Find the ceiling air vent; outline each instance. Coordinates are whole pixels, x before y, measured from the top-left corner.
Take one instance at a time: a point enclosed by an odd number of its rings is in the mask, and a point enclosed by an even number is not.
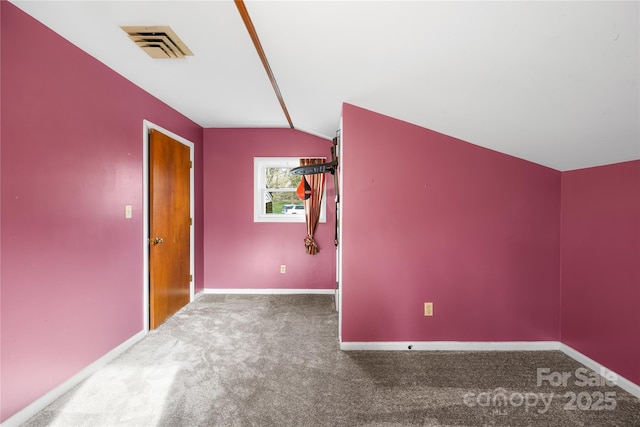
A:
[[[169,26],[123,26],[121,27],[128,35],[131,40],[153,58],[183,58],[186,56],[193,56],[193,54],[189,49],[171,29]]]

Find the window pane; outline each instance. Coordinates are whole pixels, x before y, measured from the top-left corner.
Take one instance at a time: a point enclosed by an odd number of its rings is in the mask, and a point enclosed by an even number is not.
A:
[[[281,214],[288,213],[283,209],[286,205],[287,208],[291,207],[295,205],[302,205],[302,201],[298,197],[295,191],[283,191],[279,192],[267,192],[268,196],[266,198],[266,206],[265,213]],[[269,203],[271,203],[271,211],[269,211]]]
[[[301,179],[301,175],[293,175],[289,173],[291,168],[279,167],[266,167],[266,188],[279,189],[288,188],[292,189],[296,189],[299,184]]]

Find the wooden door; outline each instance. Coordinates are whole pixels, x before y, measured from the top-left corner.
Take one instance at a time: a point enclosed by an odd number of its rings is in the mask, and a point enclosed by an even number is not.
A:
[[[150,306],[150,327],[152,330],[190,301],[190,171],[191,165],[189,147],[151,128],[149,138],[149,240]]]

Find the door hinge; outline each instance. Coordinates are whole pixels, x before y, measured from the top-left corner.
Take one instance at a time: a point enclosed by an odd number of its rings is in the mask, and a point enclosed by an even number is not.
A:
[[[189,218],[189,221],[190,225],[194,225],[193,224],[192,218]]]
[[[192,168],[193,166],[193,165],[192,161],[189,161],[189,167]]]
[[[193,282],[193,275],[190,274],[189,277],[189,282]]]

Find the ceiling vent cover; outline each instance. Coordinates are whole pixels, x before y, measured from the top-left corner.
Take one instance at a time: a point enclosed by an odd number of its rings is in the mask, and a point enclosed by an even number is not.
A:
[[[169,26],[123,26],[121,27],[128,35],[131,40],[153,58],[183,58],[186,56],[193,56],[193,54],[189,49],[171,29]]]

